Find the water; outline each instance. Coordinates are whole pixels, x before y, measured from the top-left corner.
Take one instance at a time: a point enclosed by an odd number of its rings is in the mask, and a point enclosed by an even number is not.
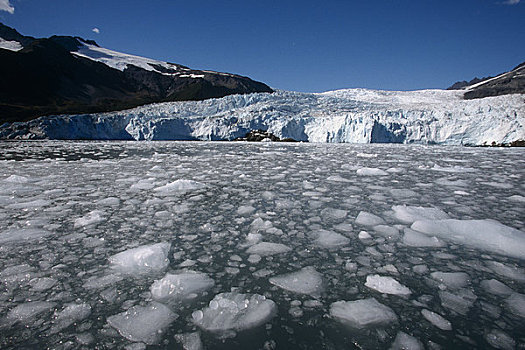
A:
[[[427,348],[512,348],[525,346],[525,264],[520,252],[511,250],[525,241],[525,160],[523,150],[427,146],[383,145],[163,142],[0,142],[0,349],[42,348],[65,349],[90,348],[178,348],[181,341],[208,349],[309,349],[388,348],[394,343],[423,345]],[[243,310],[242,300],[255,300],[269,307],[267,315],[253,302],[246,307],[253,312],[251,322],[234,313],[234,328],[211,332],[199,320],[214,303],[219,293],[245,294],[236,305],[223,310]],[[379,322],[360,326],[339,317],[333,303],[371,299],[391,309],[397,320],[378,314]],[[206,284],[188,294],[183,291],[191,285],[172,285],[177,296],[155,301],[149,288],[168,273],[181,274],[189,270],[207,275]],[[414,221],[426,219],[420,210],[406,221],[392,207],[399,206],[434,208],[432,225],[445,228],[443,219],[458,219],[440,235],[407,230]],[[471,235],[465,242],[456,237],[459,225],[465,225],[467,235],[479,234],[467,230],[475,224],[481,236],[486,226],[498,244],[477,245]],[[113,315],[139,313],[135,320],[145,327],[122,328]],[[125,268],[116,267],[115,254],[138,247],[141,253],[128,253]],[[372,302],[353,313],[361,324]],[[168,252],[147,247],[167,242]],[[299,271],[297,281],[285,277]],[[452,330],[440,329],[448,320]],[[261,242],[279,243],[275,245],[255,245]],[[386,293],[377,283],[386,283]],[[423,316],[437,314],[443,319]]]

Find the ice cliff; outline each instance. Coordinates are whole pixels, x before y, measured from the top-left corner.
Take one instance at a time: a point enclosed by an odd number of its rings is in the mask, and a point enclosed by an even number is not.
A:
[[[525,138],[525,101],[523,93],[470,100],[463,100],[461,91],[427,90],[403,92],[360,89],[348,89],[315,94],[283,91],[229,96],[222,98],[199,101],[158,103],[118,112],[80,115],[67,115],[43,117],[24,123],[3,124],[0,128],[0,139],[67,139],[172,140],[231,140],[243,136],[251,130],[265,130],[279,137],[311,142],[382,143],[431,143],[451,145],[480,145],[493,143],[506,143]]]

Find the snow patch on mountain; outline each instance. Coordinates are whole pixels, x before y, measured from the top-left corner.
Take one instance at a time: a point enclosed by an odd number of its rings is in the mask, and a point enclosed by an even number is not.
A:
[[[9,41],[2,38],[0,38],[0,49],[4,49],[17,52],[18,51],[19,51],[24,48],[23,47],[22,44],[17,41]]]

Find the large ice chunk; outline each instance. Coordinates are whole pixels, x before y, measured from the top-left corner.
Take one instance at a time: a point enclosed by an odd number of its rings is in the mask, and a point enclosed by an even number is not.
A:
[[[247,249],[247,253],[252,254],[257,254],[261,256],[268,256],[276,254],[280,254],[285,253],[291,251],[291,248],[283,244],[277,243],[265,242],[261,242],[254,245]]]
[[[319,230],[311,234],[315,238],[313,242],[317,245],[321,247],[329,249],[333,249],[341,247],[350,244],[350,239],[342,235],[332,231],[324,230]]]
[[[400,205],[392,206],[392,210],[394,211],[394,217],[398,220],[403,223],[410,224],[418,220],[438,220],[449,219],[448,214],[441,210],[437,208]]]
[[[424,220],[414,222],[411,227],[414,230],[438,237],[471,247],[515,258],[525,259],[525,232],[504,225],[494,220],[461,220],[449,219],[447,220]]]
[[[192,315],[194,323],[202,329],[215,333],[221,337],[227,337],[234,336],[235,332],[257,327],[267,322],[277,314],[277,306],[273,301],[257,294],[252,295],[232,292],[218,294],[210,301],[209,306],[201,310],[195,311]]]
[[[386,222],[380,217],[375,215],[368,212],[362,211],[361,211],[356,218],[355,222],[358,224],[366,226],[374,226],[383,224]]]
[[[330,307],[330,315],[339,322],[352,328],[360,329],[369,327],[384,326],[397,322],[398,318],[392,309],[387,306],[380,303],[374,298],[352,301],[342,301],[334,302]]]
[[[159,301],[180,301],[193,298],[199,293],[203,292],[214,286],[214,281],[206,275],[206,274],[192,271],[189,271],[177,274],[166,274],[165,277],[154,282],[150,289],[153,299]]]
[[[205,185],[201,183],[196,181],[183,179],[180,179],[175,181],[159,187],[155,188],[153,191],[159,195],[166,196],[176,195],[205,188]]]
[[[366,281],[365,286],[381,293],[397,295],[407,295],[411,294],[410,289],[400,283],[392,277],[376,275],[368,275]]]
[[[119,272],[127,274],[141,274],[160,271],[166,268],[169,264],[168,255],[170,248],[170,244],[165,242],[164,243],[160,243],[142,246],[124,251],[114,255],[109,258],[110,263],[112,268]]]
[[[143,342],[150,345],[158,343],[162,334],[165,330],[178,316],[174,313],[166,306],[157,302],[153,302],[146,306],[134,306],[122,313],[108,317],[107,321],[109,325],[116,329],[123,337],[135,342]]]
[[[324,289],[324,282],[321,274],[312,267],[306,267],[298,271],[269,278],[270,283],[284,289],[295,293],[306,294],[315,297],[320,297],[320,296]]]

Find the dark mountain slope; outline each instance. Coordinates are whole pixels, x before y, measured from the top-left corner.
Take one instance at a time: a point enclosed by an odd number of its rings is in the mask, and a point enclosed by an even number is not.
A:
[[[23,47],[21,51],[0,50],[0,122],[27,121],[43,115],[103,112],[126,109],[149,103],[186,100],[199,100],[235,94],[258,92],[273,92],[267,85],[242,76],[212,72],[192,70],[179,65],[171,65],[175,68],[184,69],[185,77],[163,73],[160,66],[154,70],[147,70],[130,64],[122,71],[88,58],[81,57],[72,53],[87,44],[96,46],[96,43],[75,37],[54,36],[47,39],[37,39],[22,36],[12,29],[0,24],[0,35],[5,40],[19,42]]]

